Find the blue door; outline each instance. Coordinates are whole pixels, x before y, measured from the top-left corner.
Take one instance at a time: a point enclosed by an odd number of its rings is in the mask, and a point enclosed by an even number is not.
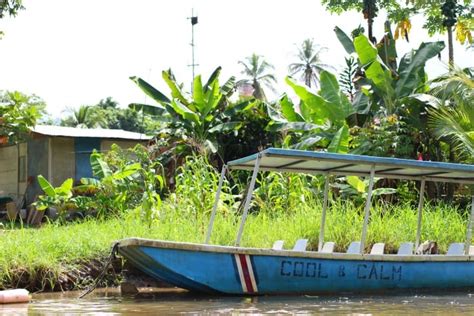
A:
[[[100,146],[101,140],[98,138],[75,138],[75,160],[76,164],[75,173],[75,179],[78,180],[85,177],[89,178],[93,176],[92,170],[90,162],[90,156],[94,149],[100,152]]]

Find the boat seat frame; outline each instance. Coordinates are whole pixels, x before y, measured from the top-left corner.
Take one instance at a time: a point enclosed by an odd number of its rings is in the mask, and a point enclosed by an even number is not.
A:
[[[421,234],[422,214],[426,181],[454,183],[474,184],[474,166],[462,164],[435,162],[381,157],[375,157],[356,155],[351,155],[273,148],[269,148],[256,154],[229,162],[223,166],[209,225],[204,244],[209,244],[214,220],[225,174],[232,169],[253,170],[245,197],[242,218],[237,235],[235,245],[240,246],[243,231],[248,212],[257,175],[261,171],[271,171],[316,174],[324,175],[326,179],[324,189],[324,197],[318,245],[318,251],[321,252],[324,244],[324,232],[328,200],[329,183],[331,175],[343,175],[368,176],[369,180],[366,203],[364,209],[364,217],[359,250],[360,255],[364,255],[369,220],[374,181],[376,174],[380,178],[402,179],[420,181],[420,190],[418,206],[417,227],[415,245],[415,250],[419,246]],[[474,195],[471,195],[471,210],[467,227],[463,254],[469,254],[471,250],[472,229],[474,217]],[[333,165],[329,168],[321,168],[319,164],[321,161]],[[309,163],[308,167],[298,167],[298,164]],[[272,161],[278,163],[274,166],[270,165]],[[260,166],[263,159],[264,165]]]

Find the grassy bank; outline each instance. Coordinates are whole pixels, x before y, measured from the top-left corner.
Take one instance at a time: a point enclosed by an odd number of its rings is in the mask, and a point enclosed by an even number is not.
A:
[[[76,289],[89,285],[100,271],[114,241],[128,237],[137,237],[190,242],[200,242],[204,240],[218,182],[218,173],[202,158],[196,157],[189,160],[176,176],[175,191],[167,195],[163,202],[158,201],[145,212],[139,207],[121,212],[117,217],[110,216],[107,220],[90,219],[79,223],[47,224],[38,229],[13,227],[0,230],[0,289],[22,286],[34,290]],[[298,238],[310,239],[309,251],[317,249],[321,212],[322,188],[325,178],[313,176],[266,173],[257,178],[257,185],[241,245],[249,247],[271,247],[275,240],[285,240],[285,248],[291,249]],[[373,202],[367,238],[367,251],[375,242],[384,242],[388,253],[395,252],[401,242],[415,241],[417,217],[416,207],[412,204],[400,202],[394,206],[383,203],[383,198],[376,197]],[[330,203],[326,221],[326,240],[336,242],[336,251],[345,251],[350,242],[360,240],[363,217],[363,205],[359,196],[344,196],[344,190],[331,190],[331,195],[340,195]],[[465,237],[467,212],[443,205],[426,204],[423,216],[422,240],[437,240],[441,252],[446,251],[449,243],[463,241]],[[240,222],[240,204],[245,185],[240,183],[238,174],[232,181],[225,181],[211,240],[212,244],[233,245]],[[101,203],[105,204],[118,199],[125,188],[115,188],[109,200]],[[416,191],[411,189],[413,195],[405,199],[411,202],[416,201]],[[134,208],[123,203],[123,209]]]
[[[169,199],[163,206],[158,218],[150,225],[134,219],[134,217],[110,219],[106,221],[89,220],[84,222],[62,226],[47,224],[38,230],[28,228],[5,230],[0,233],[0,288],[16,287],[19,283],[30,284],[31,290],[58,289],[57,284],[66,278],[71,278],[71,271],[77,271],[73,287],[80,288],[91,282],[92,278],[83,269],[93,260],[100,266],[99,262],[108,255],[113,241],[130,236],[181,241],[202,242],[207,227],[208,213],[197,213],[192,211],[190,205],[176,199]],[[284,239],[286,247],[291,248],[297,238],[310,238],[310,248],[316,249],[321,211],[321,205],[313,201],[284,212],[277,209],[272,212],[268,210],[250,214],[245,229],[242,245],[252,247],[270,247],[275,240]],[[387,251],[393,251],[398,248],[399,242],[414,241],[416,230],[416,210],[408,205],[391,207],[375,206],[371,214],[368,237],[368,247],[374,242],[385,242]],[[445,251],[449,243],[464,240],[466,217],[456,210],[440,206],[426,206],[423,218],[422,240],[435,240],[439,243],[441,251]],[[341,203],[332,204],[328,212],[326,231],[326,240],[336,241],[338,251],[344,251],[349,243],[360,238],[363,217],[361,209],[350,203]],[[212,237],[213,244],[233,245],[239,223],[239,217],[221,205]]]

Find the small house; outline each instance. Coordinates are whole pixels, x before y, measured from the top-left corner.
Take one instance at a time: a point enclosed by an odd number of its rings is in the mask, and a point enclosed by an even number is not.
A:
[[[41,174],[55,186],[59,186],[62,182],[68,178],[79,180],[84,177],[92,177],[92,172],[90,161],[90,154],[95,150],[102,152],[108,151],[114,143],[123,148],[130,148],[139,143],[146,145],[151,137],[138,133],[121,130],[105,129],[87,129],[57,126],[38,125],[32,129],[27,141],[14,145],[6,145],[0,146],[0,196],[11,196],[15,198],[21,198],[25,196],[27,204],[31,203],[37,195],[42,193],[37,181],[37,176]]]

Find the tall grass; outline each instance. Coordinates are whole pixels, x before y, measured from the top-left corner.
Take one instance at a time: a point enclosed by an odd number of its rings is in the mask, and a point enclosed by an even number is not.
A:
[[[130,237],[137,237],[190,242],[203,242],[206,232],[215,192],[217,188],[218,175],[204,160],[198,159],[183,169],[176,182],[176,192],[164,200],[152,223],[142,221],[133,212],[124,217],[101,220],[90,219],[83,222],[64,225],[46,224],[39,229],[22,228],[0,231],[0,288],[14,287],[20,273],[32,281],[38,279],[52,287],[66,272],[77,268],[86,261],[106,256],[115,240]],[[275,240],[284,240],[286,248],[291,248],[298,238],[309,238],[312,251],[317,248],[322,206],[321,201],[321,178],[289,175],[267,174],[259,178],[258,186],[244,230],[241,246],[270,248]],[[385,242],[387,252],[395,252],[401,242],[415,240],[417,217],[417,210],[409,203],[401,205],[387,205],[374,200],[368,229],[367,248],[377,242]],[[466,230],[467,213],[445,205],[427,205],[423,210],[422,240],[436,240],[442,253],[450,243],[464,241]],[[354,204],[351,200],[332,199],[326,215],[325,240],[336,242],[336,251],[344,251],[351,241],[360,240],[363,217],[363,206]],[[230,182],[226,182],[223,189],[223,199],[219,205],[210,243],[225,245],[234,245],[241,216],[239,205],[242,196],[236,193],[244,187],[237,185],[231,187]]]

